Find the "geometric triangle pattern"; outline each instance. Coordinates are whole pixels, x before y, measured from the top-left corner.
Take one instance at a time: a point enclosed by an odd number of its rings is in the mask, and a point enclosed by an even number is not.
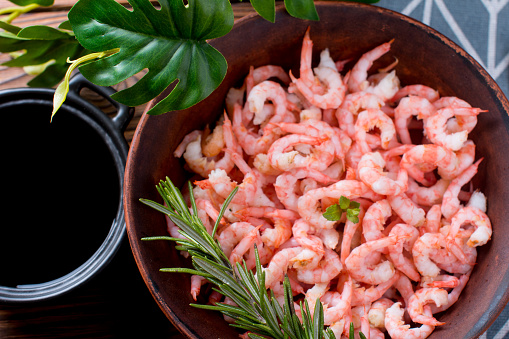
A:
[[[396,11],[416,19],[433,28],[456,43],[474,58],[493,78],[509,98],[509,0],[380,0],[376,5]]]

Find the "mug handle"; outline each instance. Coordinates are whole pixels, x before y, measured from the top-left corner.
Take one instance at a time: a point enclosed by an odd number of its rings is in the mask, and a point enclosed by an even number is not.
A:
[[[78,72],[70,79],[69,86],[69,92],[79,96],[79,92],[84,88],[87,88],[100,95],[110,102],[117,109],[117,113],[112,119],[113,124],[122,132],[127,128],[129,122],[133,116],[134,112],[134,108],[120,103],[110,98],[110,96],[116,92],[112,87],[100,86],[93,83],[86,79],[82,74]]]

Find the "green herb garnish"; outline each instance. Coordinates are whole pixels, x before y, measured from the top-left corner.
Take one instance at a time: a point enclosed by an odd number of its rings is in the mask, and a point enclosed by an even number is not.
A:
[[[329,206],[323,214],[323,217],[330,221],[337,221],[341,219],[342,215],[346,212],[347,219],[354,223],[360,222],[358,216],[360,212],[360,205],[357,201],[353,201],[343,196],[341,196],[338,203],[333,205]]]
[[[179,272],[200,275],[216,286],[215,290],[232,299],[238,306],[234,306],[218,303],[212,305],[190,304],[194,307],[218,311],[234,319],[232,326],[249,331],[249,338],[262,338],[266,336],[279,339],[334,339],[335,335],[330,328],[324,326],[323,306],[318,298],[312,313],[306,300],[300,303],[302,322],[297,318],[289,278],[285,277],[284,284],[284,306],[279,304],[271,290],[267,291],[265,287],[265,274],[261,266],[256,248],[256,274],[247,269],[244,263],[237,263],[234,269],[218,243],[214,238],[214,234],[227,206],[236,192],[236,188],[230,195],[223,205],[211,236],[207,231],[197,216],[197,207],[192,192],[192,187],[189,182],[190,200],[193,213],[190,212],[181,193],[168,178],[157,185],[157,189],[167,206],[144,198],[139,200],[145,204],[167,215],[180,228],[180,232],[186,239],[181,239],[165,236],[146,237],[141,240],[168,240],[177,242],[177,250],[186,251],[191,255],[193,268],[160,268],[164,272]],[[354,334],[351,326],[350,337]]]

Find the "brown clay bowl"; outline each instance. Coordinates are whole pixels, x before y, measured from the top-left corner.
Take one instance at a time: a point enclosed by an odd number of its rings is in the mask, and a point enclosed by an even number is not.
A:
[[[491,242],[480,248],[476,267],[459,301],[438,318],[447,325],[437,328],[430,338],[477,338],[496,318],[508,301],[509,269],[509,252],[506,247],[509,242],[509,211],[506,207],[509,200],[509,155],[509,103],[495,82],[473,58],[447,38],[419,22],[391,11],[369,5],[335,2],[318,2],[317,7],[320,18],[318,22],[303,21],[289,16],[282,7],[277,10],[276,24],[272,24],[254,15],[239,20],[229,34],[211,42],[226,58],[229,64],[228,74],[219,88],[206,100],[189,109],[159,116],[143,115],[133,139],[126,168],[124,202],[129,240],[140,271],[153,297],[171,322],[190,338],[237,338],[238,332],[224,322],[221,314],[189,307],[193,301],[189,293],[190,277],[184,274],[162,273],[159,268],[187,266],[189,262],[181,257],[170,242],[141,242],[142,237],[167,234],[164,215],[139,202],[140,198],[161,201],[154,186],[168,175],[177,186],[184,184],[189,175],[183,168],[183,163],[172,155],[174,149],[187,133],[214,121],[223,111],[224,98],[229,88],[236,85],[246,76],[250,65],[278,64],[298,75],[301,42],[308,25],[314,45],[314,60],[318,60],[319,51],[328,46],[334,59],[358,58],[364,52],[384,42],[394,39],[391,50],[381,61],[388,65],[396,56],[399,61],[396,70],[403,85],[421,83],[437,89],[441,95],[453,95],[469,101],[472,105],[490,111],[481,115],[479,122],[471,136],[477,146],[477,156],[485,157],[474,182],[488,197],[488,212],[495,230]]]

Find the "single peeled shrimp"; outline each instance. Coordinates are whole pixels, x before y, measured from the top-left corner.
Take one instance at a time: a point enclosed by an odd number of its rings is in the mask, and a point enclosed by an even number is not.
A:
[[[441,233],[425,233],[416,240],[412,249],[412,253],[414,265],[423,277],[429,277],[433,278],[438,276],[440,274],[441,270],[437,264],[437,258],[443,261],[447,260],[449,263],[457,260],[447,249],[445,238]]]
[[[210,186],[218,195],[226,199],[237,186],[240,187],[231,202],[234,204],[249,206],[256,196],[258,189],[258,180],[254,174],[250,173],[246,174],[241,184],[238,184],[230,178],[224,170],[220,169],[216,169],[209,174],[208,179],[194,183],[204,188]]]
[[[273,214],[269,214],[273,221],[274,228],[269,228],[264,230],[261,238],[263,242],[269,246],[277,249],[282,244],[292,236],[292,221],[288,219],[283,217],[275,211]]]
[[[380,109],[384,105],[384,101],[379,97],[373,93],[369,93],[362,91],[364,92],[356,92],[347,94],[341,106],[337,108],[335,115],[338,121],[339,127],[346,132],[349,137],[354,138],[355,136],[355,121],[359,112],[368,109]]]
[[[254,112],[253,124],[259,125],[266,121],[267,117],[263,114],[262,115],[264,105],[267,100],[271,100],[274,105],[274,115],[268,120],[271,122],[280,122],[284,120],[287,110],[287,102],[285,90],[283,88],[280,84],[270,80],[266,80],[254,86],[249,94],[246,102],[250,111]]]
[[[323,152],[312,153],[308,155],[302,155],[301,152],[295,150],[287,151],[287,149],[298,145],[305,145],[316,146],[327,140],[329,138],[319,137],[314,137],[298,134],[289,134],[278,139],[271,145],[268,151],[268,160],[272,166],[282,171],[287,171],[294,168],[303,167],[322,166],[320,156],[325,156],[330,165],[335,150],[331,150]]]
[[[343,268],[338,254],[334,251],[326,248],[323,259],[319,262],[318,267],[310,269],[303,268],[297,270],[297,274],[298,280],[306,284],[327,283],[333,279],[340,273]]]
[[[382,110],[376,109],[368,109],[359,113],[355,126],[355,140],[361,148],[361,152],[364,153],[371,152],[371,149],[367,141],[366,136],[367,132],[376,127],[380,130],[381,146],[383,149],[387,149],[391,140],[395,137],[396,132],[394,124],[391,118],[385,114]]]
[[[206,126],[204,133],[202,136],[202,152],[204,156],[210,157],[217,156],[223,150],[225,146],[225,142],[223,132],[223,125],[219,124],[212,130],[211,134],[208,126]]]
[[[400,273],[396,271],[396,273],[389,279],[379,284],[368,287],[359,287],[354,289],[352,297],[352,306],[359,306],[369,304],[381,298],[387,291],[400,277]]]
[[[332,179],[321,172],[310,168],[297,168],[284,172],[277,177],[274,187],[278,198],[285,206],[288,209],[296,211],[298,210],[298,203],[299,196],[296,191],[296,183],[300,180],[308,178],[314,180],[319,183],[324,184],[331,183]]]
[[[440,322],[433,317],[428,315],[424,314],[424,309],[429,306],[426,304],[432,303],[439,307],[448,304],[448,293],[445,289],[432,287],[434,288],[422,288],[418,290],[409,298],[409,302],[407,306],[407,310],[411,318],[414,322],[432,326],[437,326],[444,325],[444,322]]]
[[[328,49],[323,50],[320,55],[321,60],[318,66],[314,70],[311,68],[312,60],[312,50],[313,44],[310,38],[309,27],[306,31],[302,46],[301,55],[300,78],[296,78],[290,73],[290,77],[298,90],[310,103],[322,109],[337,108],[343,101],[346,91],[346,87],[336,67],[335,63],[331,58]]]
[[[467,273],[462,275],[461,275],[456,286],[454,286],[452,290],[448,293],[447,299],[447,303],[439,307],[436,305],[430,305],[433,314],[445,311],[446,310],[454,304],[458,299],[461,293],[465,287],[469,279],[470,273],[471,271]]]
[[[378,96],[383,100],[386,101],[393,97],[397,93],[400,88],[400,83],[399,79],[396,74],[395,70],[390,71],[382,71],[376,74],[371,75],[367,79],[369,86],[364,90],[367,92],[372,93]]]
[[[392,210],[390,205],[387,199],[383,199],[376,202],[371,205],[366,211],[364,216],[362,220],[362,233],[366,241],[370,241],[379,239],[385,237],[383,232],[385,224],[387,220],[392,214]]]
[[[425,211],[417,205],[404,193],[396,196],[388,196],[387,198],[392,208],[401,219],[407,224],[413,226],[418,227],[422,226],[425,222]]]
[[[422,145],[417,145],[410,148],[403,155],[400,164],[401,167],[407,169],[409,175],[418,182],[426,186],[431,186],[425,175],[425,171],[415,170],[419,166],[425,165],[425,168],[430,171],[431,170],[438,167],[438,172],[442,178],[442,179],[449,180],[453,179],[457,174],[459,163],[456,154],[452,151],[446,148],[432,144],[426,144]]]
[[[389,246],[389,258],[397,269],[409,277],[412,281],[420,281],[420,275],[411,259],[406,256],[403,252],[404,248],[410,253],[415,242],[419,237],[419,231],[415,227],[405,224],[399,223],[392,227],[389,235],[396,235],[402,237],[406,237],[404,241],[397,242],[396,244]]]
[[[390,299],[382,297],[374,302],[371,306],[368,312],[368,319],[371,326],[385,330],[385,316],[386,310],[395,303]]]
[[[390,102],[394,103],[405,97],[410,96],[418,96],[426,99],[432,103],[440,99],[439,93],[434,89],[428,86],[420,84],[414,84],[412,85],[408,85],[401,88],[390,100]]]
[[[417,204],[421,206],[430,206],[443,203],[444,194],[450,186],[451,181],[443,179],[439,179],[435,184],[429,187],[419,185],[414,179],[408,177],[408,188],[405,193],[409,198]]]
[[[204,155],[202,149],[202,134],[192,134],[196,138],[189,142],[185,148],[185,152],[183,153],[183,157],[191,170],[196,173],[205,178],[215,169],[222,169],[226,172],[230,172],[234,165],[227,153],[220,159],[216,161],[214,158],[209,158]]]
[[[437,204],[431,206],[428,211],[426,215],[426,220],[425,224],[421,227],[420,228],[420,233],[421,235],[427,233],[438,233],[440,229],[441,225],[442,212],[441,211],[441,205]]]
[[[371,67],[376,60],[388,52],[390,48],[392,41],[378,46],[362,55],[352,69],[352,70],[348,79],[348,90],[351,92],[358,92],[364,90],[369,86],[368,77],[368,72]]]
[[[478,167],[482,159],[480,159],[474,164],[469,167],[458,176],[451,181],[446,191],[444,192],[441,207],[441,211],[443,215],[447,220],[451,220],[454,214],[456,214],[462,206],[458,197],[462,187],[472,179],[475,175],[477,173]]]
[[[259,232],[260,226],[254,228],[245,235],[240,241],[233,249],[230,255],[229,259],[234,268],[237,263],[241,263],[243,259],[244,254],[248,253],[253,248],[255,243],[260,236]]]
[[[265,280],[265,287],[270,288],[282,280],[289,267],[291,264],[291,260],[304,250],[302,247],[291,247],[282,249],[274,254],[268,265],[264,270],[266,279]]]
[[[430,116],[426,121],[424,126],[427,138],[436,145],[445,147],[453,151],[456,151],[462,148],[464,143],[468,138],[468,130],[463,130],[452,133],[448,133],[447,128],[447,121],[454,116],[476,116],[483,111],[477,108],[457,107],[448,107],[437,110],[436,114]]]
[[[379,251],[391,245],[393,245],[398,241],[398,237],[392,236],[364,243],[353,249],[348,257],[345,261],[346,268],[352,277],[354,279],[372,285],[378,285],[392,278],[396,272],[393,265],[390,261],[386,260],[376,263],[367,262],[373,252]]]
[[[489,217],[484,212],[477,208],[472,206],[468,206],[461,209],[454,215],[451,221],[451,227],[447,236],[448,241],[450,241],[456,237],[460,231],[460,228],[464,225],[473,225],[475,230],[470,236],[466,244],[471,247],[477,247],[485,244],[490,240],[493,231]]]
[[[447,121],[447,130],[452,133],[462,131],[466,131],[469,133],[474,129],[477,123],[477,115],[459,115],[452,118]],[[463,107],[470,108],[471,106],[468,102],[453,96],[442,97],[434,102],[434,106],[438,109],[449,107]]]
[[[191,287],[190,291],[194,301],[197,301],[198,296],[200,293],[201,287],[208,282],[208,280],[202,276],[198,275],[191,275]]]
[[[360,180],[364,182],[368,186],[376,193],[383,195],[399,195],[407,190],[408,174],[406,170],[402,168],[398,171],[397,178],[392,179],[389,174],[390,173],[384,172],[385,165],[385,161],[379,152],[368,152],[362,156],[357,166],[358,175]]]
[[[324,244],[320,238],[312,234],[314,230],[311,225],[302,219],[298,219],[294,224],[292,228],[293,235],[295,239],[301,246],[316,252],[320,255],[324,255]]]
[[[324,325],[331,325],[337,322],[341,321],[342,318],[350,312],[351,305],[352,289],[352,280],[349,276],[349,279],[344,283],[342,292],[330,291],[324,294],[321,300],[324,305]]]
[[[249,223],[245,222],[237,222],[231,224],[222,231],[217,238],[219,243],[225,254],[229,257],[237,244],[253,230],[257,228]]]
[[[409,96],[401,99],[394,111],[395,117],[395,126],[398,134],[403,144],[412,144],[412,142],[408,128],[408,124],[412,116],[417,116],[418,119],[426,119],[434,114],[436,110],[434,106],[425,98],[417,96]]]
[[[434,330],[435,326],[428,325],[424,325],[415,328],[411,328],[409,324],[405,324],[403,317],[405,309],[401,307],[401,302],[396,302],[390,307],[386,310],[385,315],[385,319],[384,323],[388,333],[394,339],[423,339],[428,337]],[[431,311],[429,309],[425,309],[424,312],[425,315],[431,315]]]
[[[252,75],[253,79],[255,85],[271,78],[276,78],[283,82],[283,84],[288,85],[291,80],[287,73],[281,66],[273,65],[265,65],[253,69]]]

